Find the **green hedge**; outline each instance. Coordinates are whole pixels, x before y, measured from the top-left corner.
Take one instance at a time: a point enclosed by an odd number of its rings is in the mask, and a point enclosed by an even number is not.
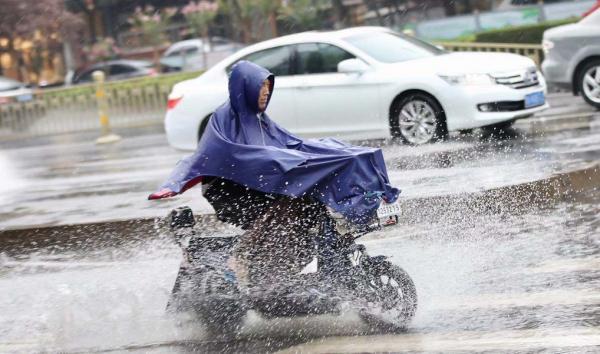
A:
[[[575,22],[580,18],[570,18],[565,20],[549,21],[537,24],[527,25],[515,27],[510,27],[485,31],[475,35],[474,42],[491,43],[509,43],[532,44],[541,44],[544,31],[550,28]]]
[[[199,76],[203,72],[199,71],[195,71],[191,72],[184,72],[172,74],[167,74],[116,81],[106,83],[105,87],[107,91],[125,89],[139,88],[141,89],[152,86],[168,86],[170,90],[176,83]],[[37,97],[47,99],[55,97],[74,96],[85,95],[89,94],[93,95],[95,92],[95,84],[83,84],[69,87],[43,90],[37,91]]]

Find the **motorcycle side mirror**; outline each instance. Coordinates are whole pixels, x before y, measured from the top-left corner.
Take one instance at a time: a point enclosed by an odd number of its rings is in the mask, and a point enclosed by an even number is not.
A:
[[[369,66],[363,61],[359,59],[355,58],[350,58],[352,59],[347,59],[339,62],[337,68],[338,72],[343,73],[356,73],[361,74],[369,70]]]

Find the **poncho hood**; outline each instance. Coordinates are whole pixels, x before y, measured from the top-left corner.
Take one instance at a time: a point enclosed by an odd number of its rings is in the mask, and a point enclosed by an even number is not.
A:
[[[271,80],[271,95],[276,95],[273,75],[265,69],[247,61],[241,61],[232,68],[229,84],[229,100],[217,109],[212,116],[194,154],[180,161],[159,192],[151,195],[150,199],[169,197],[183,192],[199,182],[203,176],[220,177],[261,192],[297,197],[313,197],[337,211],[353,222],[361,224],[366,222],[373,216],[382,198],[390,202],[396,201],[399,191],[390,185],[381,149],[352,146],[334,139],[304,140],[295,136],[271,120],[266,113],[259,114],[258,99],[260,88],[265,79]]]
[[[269,102],[272,95],[274,84],[274,75],[267,70],[257,65],[247,61],[241,61],[233,66],[229,80],[229,101],[233,110],[239,115],[255,115],[260,112],[258,104],[259,93],[264,81],[270,80],[271,93],[269,96]]]

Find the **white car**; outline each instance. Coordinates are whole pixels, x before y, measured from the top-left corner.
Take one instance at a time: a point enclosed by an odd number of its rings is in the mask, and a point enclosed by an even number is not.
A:
[[[548,107],[545,100],[546,86],[544,79],[532,60],[523,56],[504,53],[447,52],[425,42],[379,27],[359,27],[329,32],[306,32],[273,39],[247,47],[220,62],[199,77],[176,84],[169,97],[165,126],[168,141],[172,146],[182,149],[195,149],[201,127],[208,119],[214,110],[228,98],[228,71],[238,60],[249,60],[266,68],[275,74],[275,90],[267,110],[270,117],[295,134],[306,137],[334,136],[345,140],[398,137],[411,144],[421,144],[444,138],[448,132],[495,125],[507,126],[516,119],[529,116]]]
[[[27,87],[24,83],[4,77],[0,76],[0,104],[12,103],[17,102],[25,102],[30,101],[34,99],[33,90]]]
[[[160,60],[163,71],[184,71],[201,70],[211,66],[228,56],[232,54],[238,49],[243,47],[241,43],[232,42],[224,38],[218,37],[212,37],[210,44],[201,39],[189,39],[175,43],[167,49]]]

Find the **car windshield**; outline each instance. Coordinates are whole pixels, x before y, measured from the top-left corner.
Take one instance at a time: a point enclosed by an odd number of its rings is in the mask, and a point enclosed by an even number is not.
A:
[[[599,8],[594,11],[582,19],[581,18],[580,23],[588,25],[591,25],[600,26],[600,8]]]
[[[418,39],[389,32],[382,32],[377,34],[369,33],[355,35],[345,38],[350,43],[380,62],[389,63],[393,63],[434,56],[446,53],[445,51]]]

